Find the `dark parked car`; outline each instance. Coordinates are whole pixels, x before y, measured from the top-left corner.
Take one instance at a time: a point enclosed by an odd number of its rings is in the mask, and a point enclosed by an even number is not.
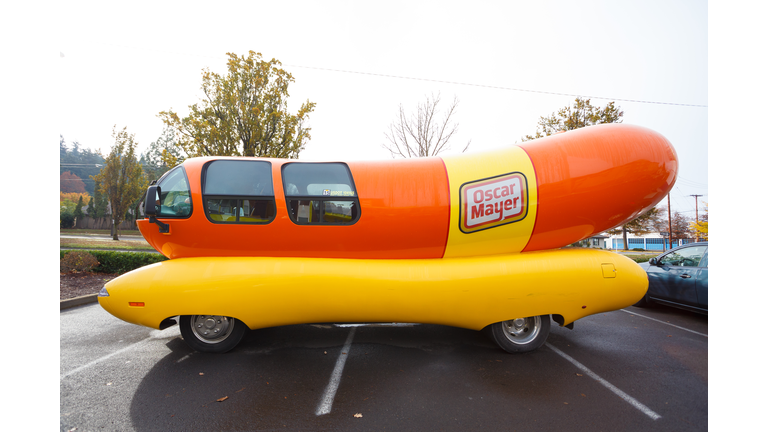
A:
[[[700,242],[685,245],[672,249],[652,259],[648,262],[640,264],[647,271],[649,282],[648,292],[635,306],[644,307],[651,303],[657,303],[688,310],[708,315],[708,242]]]

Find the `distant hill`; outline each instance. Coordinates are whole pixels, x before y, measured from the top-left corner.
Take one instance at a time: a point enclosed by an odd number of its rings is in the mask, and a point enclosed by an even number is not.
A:
[[[69,172],[77,177],[83,182],[85,190],[92,196],[94,195],[94,181],[90,179],[90,175],[95,175],[99,173],[105,161],[102,157],[90,149],[82,149],[78,142],[73,142],[70,149],[65,142],[63,136],[60,136],[60,176],[65,172]],[[65,181],[62,181],[60,187],[60,191],[65,192],[71,192],[71,188],[67,188],[63,185]],[[71,181],[79,184],[79,180],[68,177],[67,182]]]

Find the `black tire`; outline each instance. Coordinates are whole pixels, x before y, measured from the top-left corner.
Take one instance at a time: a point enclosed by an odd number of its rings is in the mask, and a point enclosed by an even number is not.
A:
[[[224,353],[233,349],[241,340],[247,329],[246,325],[240,321],[234,318],[222,316],[200,315],[185,315],[180,317],[180,332],[185,342],[193,349],[200,352],[213,353]]]
[[[551,321],[549,315],[536,316],[516,319],[495,323],[490,326],[491,335],[499,347],[510,353],[523,353],[535,350],[545,343],[550,331]]]
[[[651,301],[648,296],[648,295],[647,291],[646,294],[637,302],[632,306],[643,308],[648,308],[652,306]]]

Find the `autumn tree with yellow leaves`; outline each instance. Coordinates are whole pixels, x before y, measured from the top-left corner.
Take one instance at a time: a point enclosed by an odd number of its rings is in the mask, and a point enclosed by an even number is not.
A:
[[[247,57],[228,53],[227,72],[224,76],[213,72],[208,69],[203,70],[202,90],[204,97],[200,102],[189,106],[189,116],[183,117],[171,110],[160,112],[158,117],[175,131],[177,144],[188,156],[252,156],[282,158],[298,158],[299,153],[311,137],[305,123],[317,104],[306,101],[295,114],[289,113],[287,105],[289,84],[294,81],[293,76],[281,68],[281,63],[275,59],[264,61],[260,53],[250,51]],[[170,166],[174,166],[173,156],[168,152],[164,152],[164,162]]]
[[[126,127],[119,131],[114,128],[112,135],[115,141],[109,154],[105,158],[105,165],[97,176],[90,176],[95,182],[99,190],[107,196],[111,207],[112,219],[112,232],[113,240],[119,240],[117,228],[124,219],[129,207],[145,193],[148,183],[135,152],[137,144],[134,140],[134,134],[129,134]]]
[[[708,204],[709,203],[705,202],[705,212],[698,221],[690,222],[690,226],[691,230],[696,236],[698,240],[703,241],[708,241]]]
[[[590,99],[585,99],[577,97],[572,106],[568,105],[553,113],[548,117],[541,116],[539,120],[537,130],[534,135],[527,135],[522,138],[523,142],[552,135],[558,132],[578,129],[583,127],[600,124],[611,123],[622,123],[624,112],[612,101],[602,108],[596,105],[592,105]]]

